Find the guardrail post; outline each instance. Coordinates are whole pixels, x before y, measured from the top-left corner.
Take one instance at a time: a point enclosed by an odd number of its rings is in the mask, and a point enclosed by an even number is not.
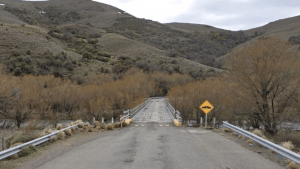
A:
[[[205,120],[205,128],[207,128],[207,115],[206,113]]]
[[[112,116],[112,123],[114,123],[114,118]]]
[[[216,118],[213,118],[213,128],[215,128],[216,120]]]
[[[200,126],[202,129],[203,120],[202,116],[200,119]]]
[[[102,116],[102,124],[104,124],[104,118]]]
[[[93,125],[95,128],[95,117],[93,117]]]

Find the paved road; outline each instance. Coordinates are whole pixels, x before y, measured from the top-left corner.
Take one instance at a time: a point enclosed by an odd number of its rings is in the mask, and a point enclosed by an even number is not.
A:
[[[257,169],[261,168],[268,169],[276,169],[281,167],[274,163],[265,159],[258,154],[248,150],[216,133],[210,131],[197,128],[177,128],[171,122],[171,115],[167,112],[161,99],[154,99],[147,109],[141,111],[139,115],[131,126],[122,130],[116,134],[112,134],[98,139],[75,148],[68,152],[43,165],[38,169],[80,169],[84,168],[93,169],[99,168],[108,169],[117,169],[121,168],[128,169],[212,169]]]

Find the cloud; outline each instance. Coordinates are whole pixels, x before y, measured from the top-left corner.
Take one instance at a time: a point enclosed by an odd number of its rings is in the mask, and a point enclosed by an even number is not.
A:
[[[134,0],[94,0],[100,2],[101,2],[115,6],[137,17],[149,19],[163,23],[176,22],[193,23],[204,24],[231,30],[244,30],[260,26],[276,20],[290,17],[300,15],[300,2],[297,0],[154,0],[150,1]]]

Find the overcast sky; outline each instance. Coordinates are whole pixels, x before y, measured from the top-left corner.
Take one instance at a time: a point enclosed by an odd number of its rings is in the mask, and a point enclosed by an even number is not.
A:
[[[94,0],[96,1],[111,5],[119,8],[139,18],[144,18],[149,19],[163,23],[176,22],[193,23],[204,24],[230,30],[244,30],[264,25],[270,22],[277,20],[300,15],[300,0]]]

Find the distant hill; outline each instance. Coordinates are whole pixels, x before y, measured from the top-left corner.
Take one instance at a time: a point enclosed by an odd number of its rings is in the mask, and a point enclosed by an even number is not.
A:
[[[222,29],[213,27],[213,26],[197,24],[185,23],[181,23],[175,22],[173,23],[168,23],[164,24],[167,25],[175,29],[183,31],[194,32],[200,32],[202,33],[214,31],[214,32],[227,31],[227,30]]]
[[[1,38],[0,47],[0,61],[12,74],[19,75],[26,73],[37,74],[49,74],[54,73],[59,76],[71,76],[79,74],[98,73],[108,73],[121,74],[131,67],[138,67],[148,71],[161,71],[171,73],[178,73],[189,74],[196,78],[204,78],[208,76],[214,76],[220,72],[222,58],[234,48],[252,40],[264,34],[272,33],[277,34],[281,33],[285,36],[295,35],[299,28],[297,23],[295,18],[283,25],[276,23],[271,23],[263,27],[245,31],[229,31],[205,25],[181,23],[172,23],[164,24],[149,20],[137,18],[122,10],[109,5],[88,0],[55,0],[39,2],[35,1],[1,0],[4,6],[0,6],[0,34]]]
[[[292,46],[291,51],[295,52],[299,52],[300,46],[300,16],[296,16],[290,18],[282,19],[272,22],[269,23],[263,26],[251,29],[245,31],[245,35],[246,34],[249,36],[254,35],[259,37],[252,39],[246,43],[251,43],[261,36],[267,37],[270,36],[277,36],[283,40],[287,41],[291,41],[294,45]],[[227,54],[216,59],[221,63],[226,58]],[[242,48],[245,44],[242,44],[235,47],[236,48]]]

